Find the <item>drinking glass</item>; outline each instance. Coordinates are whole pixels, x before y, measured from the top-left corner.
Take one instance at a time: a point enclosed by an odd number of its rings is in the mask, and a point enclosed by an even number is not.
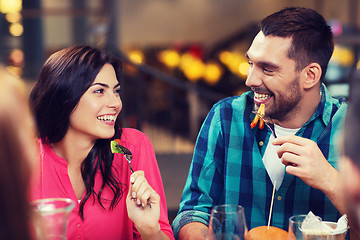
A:
[[[213,207],[210,218],[208,232],[208,240],[244,240],[247,233],[247,228],[244,211],[243,207],[239,205],[219,205]]]
[[[301,229],[301,225],[303,221],[306,217],[308,215],[304,214],[302,215],[295,215],[289,218],[289,223],[288,236],[288,240],[303,240]]]
[[[37,240],[67,240],[66,234],[67,230],[68,220],[70,214],[75,205],[74,201],[70,199],[66,198],[48,198],[44,199],[40,199],[33,202],[31,204],[33,212],[33,218],[34,228]]]
[[[303,240],[345,240],[345,238],[348,230],[347,228],[343,230],[343,231],[335,233],[328,233],[330,234],[315,232],[303,232]],[[331,227],[331,228],[336,229],[337,225],[337,223],[335,222],[328,222],[326,221],[322,223],[324,223]]]
[[[306,232],[301,231],[301,225],[303,221],[307,215],[295,215],[291,217],[290,216],[289,221],[288,240],[344,240],[347,233],[347,229],[346,229],[342,232],[334,234],[326,234],[312,231]],[[327,224],[334,229],[336,228],[337,224],[336,222],[322,222]],[[320,216],[319,218],[318,216],[319,220],[321,220]]]

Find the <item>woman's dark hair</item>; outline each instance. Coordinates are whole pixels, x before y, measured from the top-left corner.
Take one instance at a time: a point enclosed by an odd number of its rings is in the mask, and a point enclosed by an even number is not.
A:
[[[333,37],[330,26],[328,26],[324,18],[314,10],[306,8],[296,7],[287,8],[270,15],[263,19],[260,25],[261,30],[265,36],[273,36],[285,38],[290,37],[292,38],[292,44],[288,53],[289,58],[296,60],[296,69],[301,70],[309,64],[315,62],[321,66],[322,70],[321,80],[323,80],[327,69],[328,63],[332,55],[334,48]]]
[[[69,118],[71,114],[83,95],[88,89],[94,81],[97,75],[106,63],[111,64],[114,68],[118,81],[120,81],[120,75],[122,68],[121,62],[105,52],[89,46],[74,46],[61,50],[51,55],[42,67],[39,78],[30,95],[30,101],[35,117],[39,138],[46,144],[56,143],[62,140],[68,130],[69,124]],[[98,139],[82,164],[81,171],[86,190],[86,194],[80,205],[79,215],[84,218],[83,210],[85,203],[91,195],[97,196],[99,203],[103,208],[101,195],[103,190],[106,185],[113,191],[114,197],[111,202],[110,208],[112,209],[119,201],[123,194],[122,185],[115,176],[112,169],[113,155],[110,148],[110,141],[116,138],[120,138],[121,130],[118,116],[115,125],[115,136],[111,139]],[[99,193],[94,192],[94,184],[96,172],[100,170],[103,181]]]

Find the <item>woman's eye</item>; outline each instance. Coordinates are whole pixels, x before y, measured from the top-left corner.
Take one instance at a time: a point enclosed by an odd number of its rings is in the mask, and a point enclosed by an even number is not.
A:
[[[97,93],[98,93],[102,94],[104,91],[104,89],[97,89],[92,92]]]
[[[120,95],[120,89],[115,89],[114,92],[119,95]]]

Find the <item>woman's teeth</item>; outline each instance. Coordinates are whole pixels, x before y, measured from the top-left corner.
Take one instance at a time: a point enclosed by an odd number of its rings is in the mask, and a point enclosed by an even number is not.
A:
[[[256,99],[261,100],[265,100],[271,97],[271,95],[267,94],[256,93],[255,91],[254,95]]]
[[[103,121],[114,121],[115,119],[115,115],[104,115],[102,116],[98,116],[97,119]]]

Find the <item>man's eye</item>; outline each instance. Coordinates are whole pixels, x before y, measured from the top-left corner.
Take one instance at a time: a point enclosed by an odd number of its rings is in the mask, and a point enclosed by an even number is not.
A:
[[[266,73],[272,73],[275,72],[271,69],[267,68],[263,68],[263,71]]]

